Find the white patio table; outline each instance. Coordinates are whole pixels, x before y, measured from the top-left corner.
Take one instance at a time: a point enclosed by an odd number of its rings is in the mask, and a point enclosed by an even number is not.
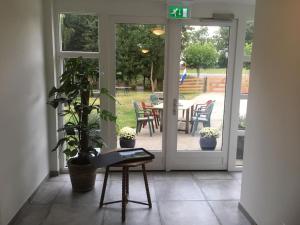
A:
[[[185,116],[185,120],[184,120],[186,124],[184,130],[187,135],[189,133],[190,117],[193,113],[194,107],[194,101],[192,100],[179,100],[178,105],[178,110],[184,110],[186,111]],[[162,118],[164,106],[164,103],[159,103],[161,104],[155,105],[151,108],[158,110],[159,110],[160,118],[160,130],[162,133],[162,125],[163,127],[162,120],[163,122]]]

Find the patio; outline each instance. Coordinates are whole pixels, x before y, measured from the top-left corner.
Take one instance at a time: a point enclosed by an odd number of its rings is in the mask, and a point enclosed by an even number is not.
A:
[[[202,104],[209,100],[216,100],[212,113],[211,118],[211,126],[222,130],[223,115],[224,109],[224,93],[212,92],[208,93],[204,93],[197,96],[194,99],[193,97],[194,105],[197,104],[203,103]],[[199,141],[200,136],[199,131],[201,128],[201,124],[198,128],[198,130],[195,134],[195,136],[192,136],[191,133],[186,134],[183,130],[185,129],[185,122],[181,121],[186,119],[181,116],[183,116],[181,110],[178,113],[178,130],[177,134],[178,139],[177,144],[178,142],[178,150],[200,150]],[[162,132],[159,131],[159,129],[155,129],[155,133],[150,138],[148,126],[144,127],[146,128],[142,128],[141,132],[136,136],[136,147],[142,147],[149,150],[156,151],[161,151],[162,147]],[[221,150],[222,142],[222,132],[220,132],[220,136],[217,141],[217,145],[216,150]],[[118,145],[119,148],[119,142]]]
[[[242,173],[214,172],[149,172],[148,176],[153,206],[150,210],[145,206],[128,204],[126,224],[135,225],[171,225],[194,224],[196,220],[198,224],[221,225],[251,225],[238,209],[238,203],[240,196]],[[48,180],[44,182],[35,194],[14,220],[12,225],[58,225],[65,224],[114,225],[121,224],[121,205],[118,204],[107,206],[100,210],[98,207],[104,174],[97,174],[95,190],[84,194],[77,194],[72,191],[69,175],[65,174]],[[142,201],[146,201],[146,195],[144,192],[143,182],[141,174],[137,172],[130,172],[130,198]],[[121,188],[120,184],[121,180],[121,176],[119,172],[115,172],[110,175],[107,196],[107,200],[116,200],[120,198]]]

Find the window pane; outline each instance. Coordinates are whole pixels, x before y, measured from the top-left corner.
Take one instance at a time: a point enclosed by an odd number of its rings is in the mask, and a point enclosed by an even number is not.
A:
[[[62,51],[78,51],[97,52],[99,51],[98,44],[98,16],[86,15],[64,14],[60,14],[61,32],[62,45],[61,47]]]
[[[247,124],[246,123],[247,105],[248,100],[246,99],[242,99],[241,101],[240,99],[239,116],[238,132],[237,143],[236,161],[236,165],[238,166],[242,166],[243,164],[244,145],[245,136],[245,132]]]
[[[249,85],[250,71],[250,67],[251,63],[249,62],[244,62],[243,67],[241,83],[241,94],[248,94],[249,92]]]
[[[243,160],[244,150],[244,146],[245,136],[242,135],[237,137],[237,146],[236,161],[236,166],[243,166]]]
[[[100,104],[99,95],[99,77],[96,79],[90,80],[90,81],[93,86],[94,87],[90,97],[90,103],[93,103],[95,100],[95,104],[98,105]],[[87,59],[83,59],[92,70],[96,70],[99,71],[99,60],[96,58],[85,58]],[[69,122],[67,121],[74,122],[75,119],[68,115],[69,116],[64,116],[64,123]],[[97,117],[96,112],[97,111],[93,111],[90,116],[89,119],[90,117],[91,122]],[[73,59],[69,58],[66,58],[63,62],[63,66],[65,66],[68,61]]]
[[[246,128],[246,118],[247,108],[247,104],[248,100],[246,99],[242,99],[241,101],[240,99],[239,115],[239,125],[238,129],[241,130],[245,130]]]
[[[193,26],[187,25],[182,27],[181,36],[181,59],[179,75],[179,89],[177,147],[178,151],[206,151],[208,150],[221,151],[223,143],[223,126],[227,75],[228,57],[230,28],[225,26]],[[209,131],[213,132],[212,138],[206,138],[204,132],[211,134]]]
[[[116,24],[116,100],[117,128],[118,140],[117,147],[121,147],[120,137],[121,133],[120,130],[124,127],[129,127],[134,129],[137,133],[135,146],[144,148],[153,151],[162,151],[162,115],[163,111],[156,108],[158,105],[163,103],[164,60],[165,34],[164,36],[165,26],[150,24]]]
[[[246,34],[245,38],[244,55],[247,56],[251,56],[252,52],[253,39],[254,31],[254,22],[252,21],[248,21],[246,25]]]

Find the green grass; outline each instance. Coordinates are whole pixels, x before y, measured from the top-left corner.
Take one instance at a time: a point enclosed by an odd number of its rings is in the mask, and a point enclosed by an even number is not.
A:
[[[126,126],[128,126],[134,128],[136,127],[136,117],[133,105],[133,101],[144,102],[150,104],[150,98],[151,92],[139,92],[131,91],[126,94],[121,93],[116,96],[116,111],[117,119],[116,124],[117,130],[118,130]],[[183,95],[183,98],[187,100],[192,99],[198,95],[199,94],[193,94],[190,93],[186,94],[181,94],[181,98]],[[65,121],[69,120],[70,116],[65,116]],[[90,103],[94,102],[94,98],[90,98]],[[90,117],[94,117],[93,116],[92,114],[96,113],[94,110],[90,116]],[[99,100],[96,100],[98,101],[94,104],[99,104]]]
[[[143,101],[146,103],[150,104],[150,98],[151,92],[132,92],[134,91],[130,92],[126,95],[121,94],[116,97],[117,101],[116,105],[117,123],[117,129],[121,129],[122,127],[127,126],[134,128],[136,127],[136,117],[133,106],[133,101],[139,101],[139,102]],[[199,94],[183,94],[185,100],[186,99],[187,100],[192,99],[198,95]]]

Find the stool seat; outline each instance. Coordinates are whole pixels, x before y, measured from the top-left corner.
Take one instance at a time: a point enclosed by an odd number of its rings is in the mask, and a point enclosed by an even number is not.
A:
[[[122,162],[114,164],[115,165],[109,166],[112,167],[125,167],[123,166],[129,167],[133,167],[142,166],[144,164],[152,162],[152,160],[145,160],[143,161],[139,161],[127,163],[122,163]]]
[[[147,205],[152,209],[152,205],[148,181],[145,166],[145,164],[148,163],[152,162],[152,160],[140,160],[142,161],[138,161],[125,163],[120,162],[106,167],[105,175],[102,190],[100,201],[99,208],[102,208],[104,204],[105,205],[117,203],[122,203],[122,221],[124,222],[126,218],[126,206],[128,202],[130,202],[138,204]],[[144,179],[145,186],[147,198],[147,202],[148,203],[131,200],[128,199],[129,191],[129,168],[132,167],[139,167],[137,166],[141,166]],[[109,167],[121,167],[122,169],[122,200],[109,202],[104,202],[105,193],[106,189],[109,172]]]

